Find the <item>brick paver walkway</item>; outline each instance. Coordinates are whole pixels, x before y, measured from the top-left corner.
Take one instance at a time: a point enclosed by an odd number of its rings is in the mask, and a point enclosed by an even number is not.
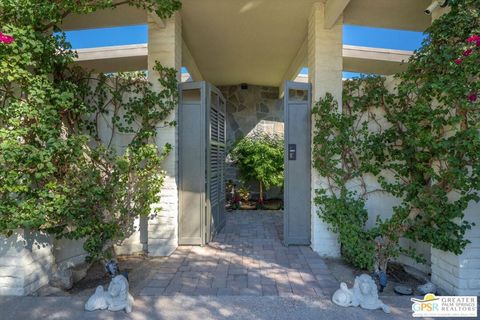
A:
[[[276,213],[256,211],[227,213],[227,225],[207,247],[179,247],[153,275],[145,281],[146,286],[142,290],[140,295],[152,296],[181,294],[194,295],[243,295],[288,296],[292,295],[329,297],[340,285],[330,273],[324,261],[308,247],[296,246],[284,247],[281,242],[282,220],[282,213]]]

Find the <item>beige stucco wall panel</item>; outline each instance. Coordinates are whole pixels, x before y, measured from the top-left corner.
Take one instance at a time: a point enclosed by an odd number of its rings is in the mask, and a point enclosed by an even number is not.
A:
[[[78,61],[76,64],[88,70],[92,70],[96,73],[109,73],[118,72],[141,71],[146,70],[147,62],[147,54],[143,57],[135,57],[121,58],[103,59],[82,61]]]

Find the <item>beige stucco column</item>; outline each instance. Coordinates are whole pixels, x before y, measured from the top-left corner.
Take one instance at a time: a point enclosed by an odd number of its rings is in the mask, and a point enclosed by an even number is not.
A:
[[[343,19],[342,15],[330,29],[325,29],[325,5],[322,3],[314,3],[308,25],[308,59],[309,81],[312,85],[312,95],[313,103],[323,97],[328,92],[332,93],[341,106],[342,96],[342,80],[343,60],[342,56],[343,38]],[[312,168],[312,188],[311,192],[312,198],[312,216],[311,245],[313,250],[324,256],[338,256],[340,252],[338,242],[335,234],[328,230],[328,225],[318,218],[317,211],[313,201],[315,194],[315,190],[325,185],[325,180],[316,173],[315,169]]]
[[[169,156],[165,160],[163,168],[166,172],[166,178],[161,195],[161,201],[158,205],[162,208],[161,213],[148,221],[148,252],[150,256],[163,256],[171,254],[177,246],[178,242],[178,194],[176,177],[177,177],[177,154],[178,139],[175,127],[158,128],[157,143],[160,147],[168,143],[172,145],[173,149]],[[178,70],[178,80],[180,80],[180,72],[182,64],[182,37],[181,16],[177,12],[173,17],[165,21],[161,21],[156,17],[150,14],[148,18],[148,75],[149,81],[153,84],[153,88],[157,90],[161,89],[157,80],[159,75],[153,69],[157,60],[164,66],[172,67]],[[178,110],[175,110],[168,120],[177,120]]]

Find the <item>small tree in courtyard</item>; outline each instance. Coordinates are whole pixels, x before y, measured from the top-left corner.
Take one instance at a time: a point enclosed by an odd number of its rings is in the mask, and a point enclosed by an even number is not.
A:
[[[277,135],[270,135],[263,133],[245,137],[238,141],[231,153],[232,158],[240,172],[241,178],[246,182],[254,181],[258,182],[260,194],[259,197],[259,204],[262,205],[264,198],[264,190],[267,190],[274,186],[282,187],[284,179],[284,153],[283,138]]]

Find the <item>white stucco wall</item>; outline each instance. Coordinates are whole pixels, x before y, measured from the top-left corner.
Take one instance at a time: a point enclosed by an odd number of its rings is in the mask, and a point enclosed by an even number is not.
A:
[[[475,203],[471,203],[465,213],[465,220],[472,222],[476,224],[472,229],[467,231],[465,238],[471,241],[466,247],[462,254],[457,256],[451,253],[432,248],[432,253],[431,257],[432,263],[432,281],[440,287],[446,293],[458,295],[473,295],[480,296],[480,205]]]
[[[20,231],[9,238],[0,237],[0,295],[26,295],[32,293],[42,286],[47,284],[54,264],[60,269],[72,268],[84,263],[87,255],[83,248],[84,240],[54,239],[44,235],[27,233],[24,231]],[[130,236],[119,244],[114,246],[116,254],[125,255],[146,252],[147,248],[149,221],[154,221],[158,230],[153,230],[155,237],[171,237],[173,242],[167,244],[165,254],[170,253],[176,246],[176,229],[168,224],[176,226],[176,188],[169,187],[167,179],[167,183],[161,194],[163,203],[159,204],[167,213],[160,217],[138,217],[133,224],[134,230]],[[101,140],[107,145],[111,140],[111,145],[119,154],[123,153],[133,137],[133,135],[116,132],[112,135],[111,113],[98,118],[98,133]],[[174,162],[175,155],[171,155],[167,165],[171,167]],[[164,219],[166,215],[172,218],[167,223]],[[159,138],[159,147],[166,142]]]
[[[393,208],[401,203],[400,199],[383,192],[373,192],[372,191],[381,189],[381,186],[374,176],[368,175],[363,178],[368,191],[372,192],[365,199],[365,207],[369,214],[368,220],[366,224],[366,228],[374,228],[377,217],[384,219],[390,218],[393,213]],[[400,245],[406,248],[414,248],[418,254],[421,254],[425,260],[425,263],[418,263],[413,259],[403,254],[402,254],[395,260],[409,267],[413,268],[412,272],[415,272],[416,275],[421,275],[426,278],[431,271],[430,264],[430,245],[422,242],[414,242],[403,237],[400,241]],[[350,190],[357,190],[361,192],[358,183],[352,183],[348,186]],[[387,178],[392,178],[390,174],[383,173],[383,176]]]
[[[407,257],[401,256],[398,260],[425,273],[430,273],[432,282],[439,286],[443,293],[459,295],[480,295],[480,204],[472,202],[465,212],[465,220],[477,224],[466,232],[465,238],[471,241],[462,254],[458,256],[452,253],[439,250],[434,248],[429,244],[420,242],[414,243],[406,239],[402,239],[401,243],[406,246],[411,245],[428,260],[426,264],[419,264]],[[386,86],[391,92],[397,81],[391,76],[387,77]]]
[[[374,226],[376,218],[380,217],[384,219],[391,217],[393,213],[393,207],[400,204],[401,200],[389,194],[381,192],[373,192],[366,198],[366,208],[369,213],[369,219],[366,226],[370,228]],[[414,242],[408,239],[402,238],[399,244],[405,248],[414,248],[418,254],[422,255],[426,263],[417,263],[414,259],[402,254],[395,260],[409,267],[413,268],[417,275],[418,271],[426,277],[431,272],[430,261],[430,255],[431,245],[421,242]],[[388,126],[384,111],[379,109],[375,109],[375,122],[371,121],[368,128],[373,131],[379,130],[378,123],[384,128]],[[365,177],[365,181],[368,191],[383,189],[375,177],[370,175]],[[385,87],[392,93],[399,82],[393,76],[387,76],[385,82]],[[393,179],[393,175],[383,171],[382,176],[387,179]]]
[[[83,248],[84,242],[80,240],[58,239],[54,239],[53,242],[52,252],[54,256],[58,269],[62,270],[77,266],[85,261],[87,254]]]
[[[120,154],[124,153],[127,147],[133,139],[134,135],[130,133],[124,133],[112,130],[113,126],[112,121],[113,109],[110,105],[110,112],[98,118],[97,122],[98,136],[104,144],[109,145]],[[131,233],[125,240],[115,246],[115,250],[116,254],[122,255],[138,253],[144,251],[146,245],[146,241],[143,235],[147,233],[147,223],[148,217],[140,217],[135,219]],[[62,251],[77,251],[77,248],[84,243],[80,241],[72,241],[65,244]],[[126,96],[124,98],[126,102],[130,98]],[[136,131],[135,123],[131,124]],[[94,87],[96,82],[91,82]],[[69,255],[66,253],[62,255]]]
[[[331,86],[341,74],[337,72],[338,65],[334,63],[332,59],[322,60],[322,53],[334,57],[339,54],[335,49],[338,45],[338,39],[342,35],[339,27],[328,30],[323,29],[321,12],[323,5],[316,5],[314,9],[309,24],[309,63],[314,65],[318,63],[317,70],[309,68],[309,76],[312,83],[316,81],[320,82],[321,87],[317,88],[317,93],[313,93],[313,101],[317,101],[327,92],[331,92],[341,105],[341,87],[331,88],[325,86],[324,80]],[[324,256],[336,257],[340,255],[340,249],[336,235],[328,230],[328,225],[319,219],[316,210],[315,205],[312,205],[312,249]],[[400,204],[400,200],[385,193],[373,192],[366,199],[366,208],[369,213],[369,218],[366,225],[367,228],[373,227],[377,217],[388,218],[393,214],[393,206]],[[415,243],[403,238],[400,243],[405,247],[414,247],[416,251],[424,256],[426,263],[421,265],[407,256],[401,255],[397,260],[425,274],[430,274],[430,245],[423,243]],[[323,188],[328,189],[326,181],[314,170],[312,170],[312,204],[315,189]],[[368,191],[382,189],[375,177],[365,175],[364,180]],[[395,89],[396,81],[392,75],[386,78],[385,86],[391,91]],[[380,110],[376,110],[376,121],[382,124],[387,124]],[[352,181],[348,187],[352,190],[359,190],[359,182]],[[370,130],[378,130],[377,125],[371,121]],[[323,48],[315,50],[315,45]],[[340,20],[336,25],[341,25]],[[389,174],[383,174],[388,178]]]
[[[29,294],[48,283],[50,274],[54,261],[54,257],[52,253],[52,240],[50,236],[36,232],[32,233],[24,230],[19,230],[8,238],[0,236],[0,296],[5,295],[20,296]]]

